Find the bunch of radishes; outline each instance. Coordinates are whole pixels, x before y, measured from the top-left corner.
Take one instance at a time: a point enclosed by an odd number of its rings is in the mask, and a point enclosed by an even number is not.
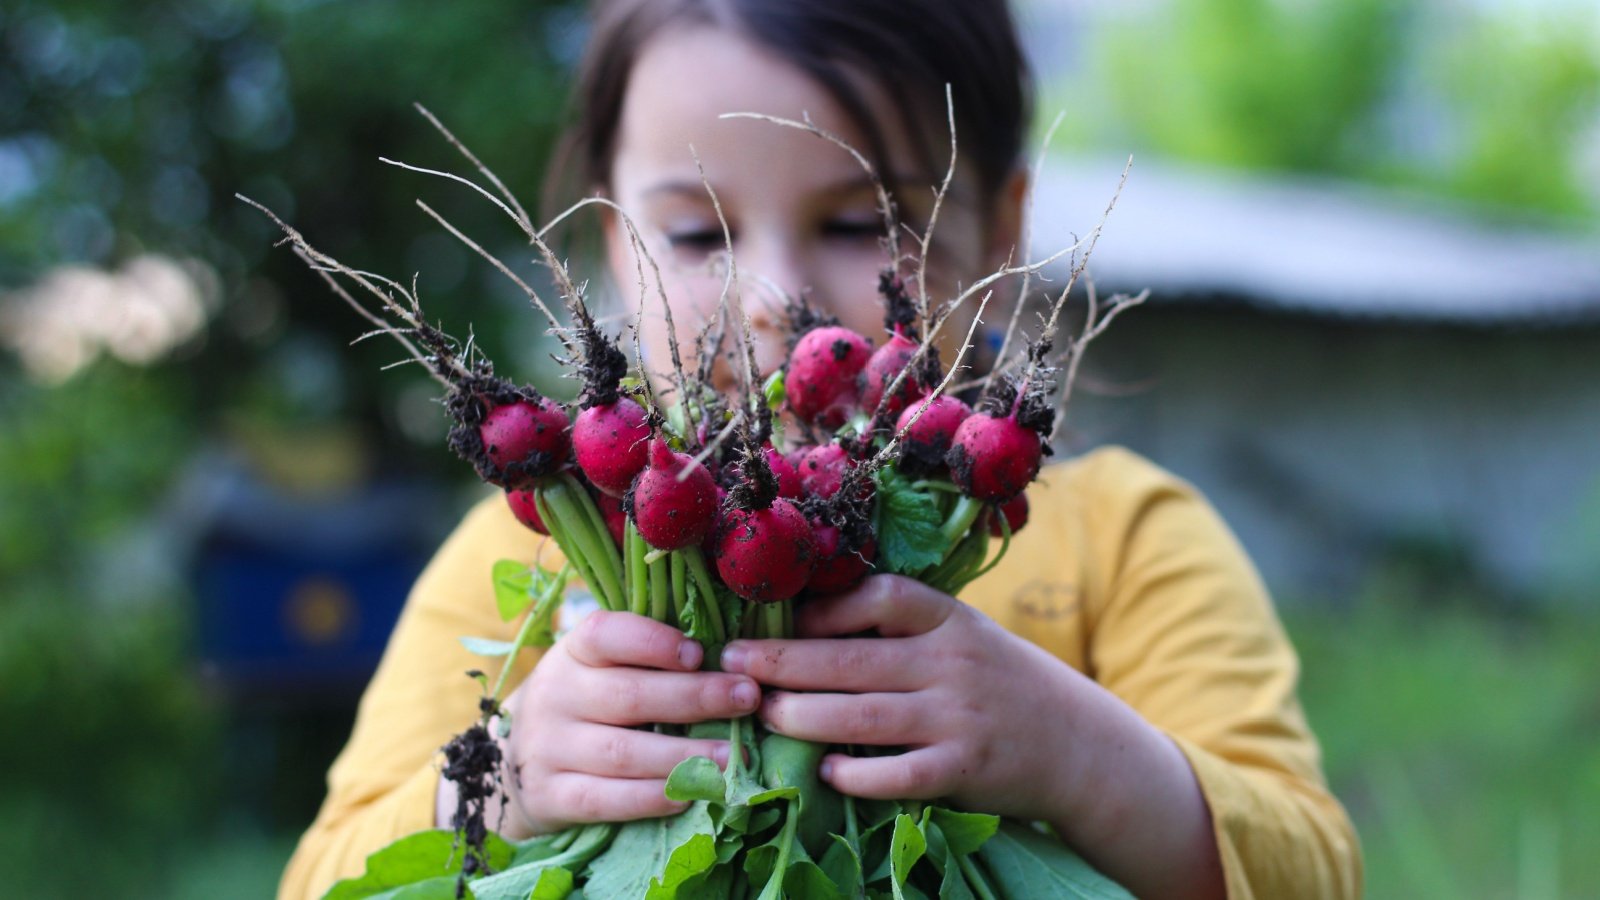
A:
[[[685,377],[662,279],[655,278],[672,344],[672,374],[652,376],[635,348],[635,363],[594,320],[578,285],[543,237],[555,222],[536,229],[514,197],[430,114],[423,112],[501,194],[455,175],[510,214],[550,269],[568,315],[562,323],[532,288],[421,202],[419,207],[515,281],[549,322],[583,388],[569,405],[497,376],[490,361],[424,319],[416,288],[339,264],[259,204],[339,297],[396,340],[444,386],[452,449],[473,464],[482,480],[502,488],[517,519],[557,543],[566,561],[562,571],[500,600],[503,616],[524,616],[515,640],[496,651],[505,658],[499,679],[480,702],[481,720],[447,745],[447,776],[462,786],[454,821],[468,848],[460,882],[487,867],[484,798],[499,787],[500,753],[488,730],[510,720],[498,699],[519,648],[551,641],[550,618],[569,574],[582,579],[602,609],[629,611],[675,625],[705,645],[707,665],[715,665],[717,646],[737,637],[788,637],[795,601],[849,590],[874,571],[908,575],[953,595],[999,562],[1012,535],[1028,521],[1025,487],[1038,475],[1065,392],[1084,348],[1120,310],[1141,302],[1144,295],[1097,305],[1091,284],[1085,328],[1061,353],[1052,353],[1058,317],[1094,243],[1092,236],[1080,262],[1073,247],[1048,259],[1003,269],[938,302],[928,296],[925,263],[934,220],[918,236],[909,279],[893,202],[876,179],[889,261],[877,284],[886,309],[881,343],[820,317],[791,297],[790,354],[781,372],[756,372],[748,325],[726,293],[716,321],[698,333],[698,378]],[[1006,357],[1025,303],[1017,303],[990,375],[967,383],[972,405],[947,391],[955,372],[942,367],[935,339],[957,309],[1003,277],[1028,275],[1073,251],[1072,276],[1022,353]],[[730,812],[776,797],[789,797],[783,833],[792,835],[798,802],[781,783],[755,784],[755,771],[734,751],[725,776],[727,794],[711,791]],[[731,741],[760,755],[780,743],[748,718],[726,723]],[[642,260],[654,266],[628,214],[600,197],[578,204],[611,206]],[[727,361],[739,385],[729,397],[708,390],[714,365]],[[347,293],[335,272],[379,300],[375,314]],[[985,293],[954,361],[959,367],[988,301]],[[809,131],[849,148],[810,123],[770,120]],[[822,748],[806,747],[806,776],[810,781]],[[862,850],[852,827],[846,830],[858,866]],[[731,245],[726,285],[737,294]],[[785,879],[780,865],[762,897]],[[745,840],[724,827],[717,841]],[[810,784],[812,796],[833,795],[823,785]],[[647,283],[640,263],[641,315]],[[898,815],[895,840],[910,816]]]

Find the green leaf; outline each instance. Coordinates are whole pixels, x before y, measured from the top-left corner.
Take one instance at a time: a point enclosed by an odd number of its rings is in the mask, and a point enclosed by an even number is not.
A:
[[[706,757],[691,757],[680,762],[670,773],[666,783],[665,792],[668,798],[677,801],[688,801],[701,800],[721,802],[725,799],[725,787],[723,774],[714,761]]]
[[[1042,834],[1026,824],[1006,821],[979,852],[1001,894],[1010,897],[1056,897],[1077,900],[1131,900],[1132,895],[1097,871],[1055,838]]]
[[[510,622],[523,613],[533,602],[536,595],[534,588],[534,572],[527,564],[514,560],[499,560],[492,565],[492,577],[497,608],[503,621]]]
[[[645,900],[676,900],[680,895],[680,888],[689,880],[708,872],[718,863],[718,856],[715,839],[708,833],[696,833],[673,850],[660,877],[651,880]]]
[[[914,819],[909,815],[901,814],[896,819],[893,835],[891,839],[890,861],[891,867],[891,885],[896,899],[906,897],[905,888],[912,868],[923,855],[926,849],[926,839]]]
[[[997,832],[1000,824],[1000,817],[992,815],[961,812],[939,807],[930,807],[929,815],[933,823],[937,825],[952,853],[958,855],[965,855],[976,851]]]
[[[780,411],[786,398],[785,371],[780,368],[769,376],[763,386],[763,394],[769,409],[775,412]]]
[[[457,639],[468,651],[478,655],[489,657],[503,657],[508,655],[517,647],[513,642],[477,637],[464,636]]]
[[[643,887],[664,873],[675,850],[700,833],[714,839],[712,822],[705,802],[696,802],[685,812],[671,817],[630,822],[621,827],[608,849],[589,864],[589,876],[584,885],[585,896],[590,900],[637,900]]]
[[[880,475],[877,503],[878,568],[900,574],[915,573],[944,560],[948,545],[942,533],[943,522],[936,497],[932,492],[914,488],[911,483],[887,469]]]
[[[805,858],[791,863],[785,875],[783,889],[786,896],[808,900],[844,900],[846,895],[841,892],[841,888],[815,863]]]
[[[395,889],[441,878],[448,880],[453,895],[456,878],[461,866],[461,856],[454,832],[447,830],[431,830],[413,834],[398,840],[368,856],[365,871],[361,877],[340,881],[324,896],[324,900],[362,900],[387,894]],[[489,866],[495,870],[509,866],[515,848],[491,832],[485,845]]]
[[[583,827],[568,847],[557,854],[523,864],[520,860],[516,866],[475,881],[472,886],[478,900],[525,900],[545,880],[547,871],[559,868],[574,874],[609,845],[618,831],[617,825],[598,824]],[[561,876],[547,876],[557,880]],[[542,845],[546,850],[550,845]]]
[[[543,870],[528,900],[565,900],[574,888],[574,874],[566,868],[550,867]]]
[[[837,834],[830,834],[834,843],[823,855],[821,867],[829,879],[833,883],[847,896],[856,897],[864,879],[861,859],[846,838]]]
[[[940,900],[977,900],[967,883],[966,878],[959,865],[958,858],[953,854],[947,852],[944,859],[944,869],[943,878],[940,885],[939,896]]]

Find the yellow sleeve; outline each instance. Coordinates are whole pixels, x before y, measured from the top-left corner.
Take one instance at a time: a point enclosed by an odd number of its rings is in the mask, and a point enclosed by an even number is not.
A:
[[[317,817],[298,844],[279,885],[278,900],[320,897],[337,880],[362,873],[367,856],[401,836],[434,827],[439,749],[476,717],[481,686],[463,673],[475,668],[496,673],[496,662],[469,653],[457,639],[465,635],[510,640],[513,627],[500,621],[493,598],[491,567],[499,559],[533,560],[542,539],[518,524],[498,494],[476,505],[444,544],[413,587],[378,668],[362,698],[350,739],[328,773],[328,793]],[[533,667],[535,653],[524,652],[510,683],[514,684]],[[554,556],[551,541],[543,554]]]
[[[1321,771],[1320,752],[1297,699],[1298,660],[1256,571],[1220,517],[1192,487],[1125,450],[1097,452],[1077,480],[1086,500],[1090,589],[1085,593],[1086,672],[1171,736],[1188,759],[1209,804],[1230,898],[1357,897],[1362,889],[1359,841],[1340,803],[1329,792]]]

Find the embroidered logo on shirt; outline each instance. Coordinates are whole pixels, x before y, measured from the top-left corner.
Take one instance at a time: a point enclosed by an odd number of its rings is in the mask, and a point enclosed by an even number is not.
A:
[[[1075,614],[1079,606],[1077,586],[1065,583],[1035,579],[1024,583],[1012,597],[1012,606],[1022,614],[1033,618],[1056,619]]]

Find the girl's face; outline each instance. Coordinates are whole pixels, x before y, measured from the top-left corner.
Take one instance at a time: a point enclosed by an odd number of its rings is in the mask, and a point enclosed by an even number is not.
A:
[[[744,304],[755,333],[758,364],[765,373],[783,364],[785,351],[782,303],[759,283],[764,278],[790,296],[805,296],[816,308],[880,343],[884,333],[876,285],[887,259],[880,239],[884,233],[872,186],[858,162],[834,145],[799,130],[753,119],[718,119],[725,112],[753,112],[797,120],[805,116],[865,152],[866,137],[820,85],[775,54],[727,30],[699,27],[668,30],[648,41],[635,64],[623,104],[608,194],[633,217],[659,266],[686,359],[699,327],[715,314],[725,279],[714,262],[724,249],[723,231],[694,161],[697,154],[727,218]],[[1017,243],[1024,179],[1019,173],[996,200],[979,202],[972,173],[960,166],[939,217],[928,277],[928,293],[938,302],[1003,264]],[[896,112],[879,90],[862,88],[886,141],[888,158],[902,187],[898,201],[902,220],[920,233],[931,209],[933,189],[944,173],[924,171]],[[626,231],[613,215],[605,223],[609,264],[622,297],[638,300],[639,269]],[[659,373],[668,366],[667,335],[653,283],[646,300],[642,338],[650,366]],[[949,361],[977,305],[975,299],[945,328],[944,359]]]

